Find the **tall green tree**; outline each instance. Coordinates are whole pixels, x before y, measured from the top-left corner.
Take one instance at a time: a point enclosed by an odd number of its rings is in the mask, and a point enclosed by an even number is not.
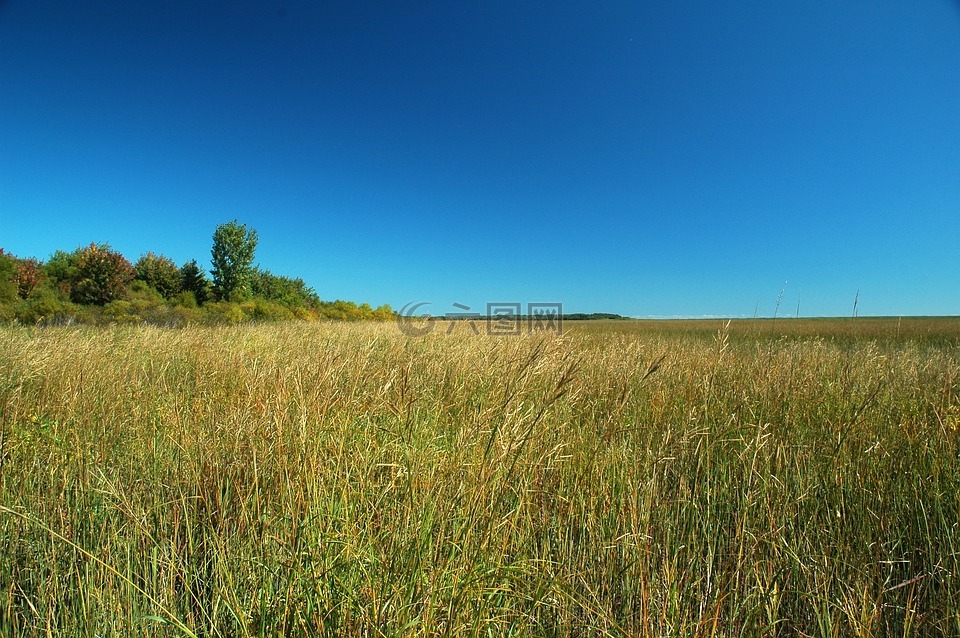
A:
[[[258,237],[257,231],[235,221],[220,225],[216,228],[213,238],[211,274],[213,278],[214,291],[218,299],[244,299],[249,296],[252,277],[254,273],[253,264]]]

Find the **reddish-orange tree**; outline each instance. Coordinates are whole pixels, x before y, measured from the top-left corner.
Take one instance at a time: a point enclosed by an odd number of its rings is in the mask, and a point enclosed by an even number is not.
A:
[[[21,298],[26,299],[43,277],[38,260],[34,258],[19,259],[16,266],[16,277],[18,288],[18,293]]]
[[[124,294],[126,287],[134,278],[134,271],[129,261],[119,253],[113,250],[106,244],[99,245],[92,243],[78,252],[76,261],[77,279],[71,289],[71,298],[75,303],[103,305],[119,298]]]

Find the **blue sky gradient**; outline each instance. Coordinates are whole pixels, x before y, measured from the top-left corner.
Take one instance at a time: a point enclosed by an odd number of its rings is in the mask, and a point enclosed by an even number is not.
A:
[[[782,315],[823,316],[850,316],[858,289],[861,315],[960,314],[960,3],[955,1],[747,2],[305,2],[90,1],[8,0],[0,4],[0,246],[20,256],[46,257],[56,249],[106,241],[133,260],[147,250],[208,265],[213,228],[235,218],[259,230],[258,262],[275,273],[303,277],[325,299],[344,298],[375,305],[430,301],[433,314],[452,311],[454,302],[481,309],[487,301],[561,301],[568,312],[614,312],[634,316],[771,316],[783,289]]]

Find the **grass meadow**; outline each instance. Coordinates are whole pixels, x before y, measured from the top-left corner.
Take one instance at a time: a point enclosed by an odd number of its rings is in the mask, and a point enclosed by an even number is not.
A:
[[[882,636],[960,635],[960,319],[567,322],[564,332],[507,337],[476,336],[465,326],[407,338],[391,323],[295,323],[166,329],[145,326],[44,328],[0,327],[0,633],[4,636]]]

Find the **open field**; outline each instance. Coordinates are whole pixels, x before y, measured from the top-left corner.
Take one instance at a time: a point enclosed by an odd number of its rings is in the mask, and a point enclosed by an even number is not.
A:
[[[960,635],[960,319],[742,321],[738,322],[568,322],[565,333],[493,338],[463,330],[408,339],[392,324],[294,323],[232,327],[0,328],[0,636],[553,635],[564,636],[873,636]]]

